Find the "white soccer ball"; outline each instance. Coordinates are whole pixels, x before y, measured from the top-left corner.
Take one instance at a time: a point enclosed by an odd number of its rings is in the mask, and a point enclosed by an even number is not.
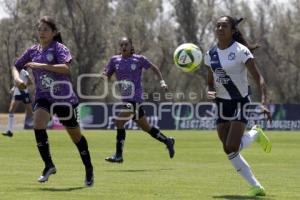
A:
[[[200,65],[202,61],[202,53],[198,46],[192,43],[184,43],[177,47],[175,51],[174,52],[173,57],[175,65],[180,69],[185,72],[192,72],[199,68]]]

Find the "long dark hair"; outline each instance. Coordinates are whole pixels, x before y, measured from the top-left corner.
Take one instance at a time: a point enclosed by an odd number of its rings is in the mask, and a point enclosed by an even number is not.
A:
[[[249,44],[246,39],[245,39],[243,35],[238,28],[238,24],[245,18],[239,18],[239,19],[229,16],[222,16],[228,18],[229,22],[231,25],[232,30],[235,30],[235,33],[233,35],[233,39],[238,42],[246,46],[249,50],[253,52],[255,49],[259,48],[259,45],[257,44]]]
[[[39,20],[39,24],[42,23],[44,23],[48,25],[52,30],[53,31],[57,31],[57,33],[53,38],[53,40],[59,42],[59,43],[63,43],[62,36],[61,38],[61,33],[59,32],[56,24],[54,19],[49,16],[44,16]]]

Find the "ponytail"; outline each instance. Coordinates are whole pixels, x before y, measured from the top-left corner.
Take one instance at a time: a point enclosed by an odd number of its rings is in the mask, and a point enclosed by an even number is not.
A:
[[[53,40],[63,44],[63,40],[62,39],[61,34],[59,31],[53,38]]]
[[[245,46],[252,52],[256,49],[260,47],[259,46],[258,44],[249,44],[246,39],[245,39],[243,35],[238,28],[238,24],[242,21],[243,21],[244,18],[239,18],[239,19],[231,17],[232,16],[224,16],[227,17],[230,23],[233,30],[235,30],[235,33],[233,35],[233,39],[238,42],[244,45]]]

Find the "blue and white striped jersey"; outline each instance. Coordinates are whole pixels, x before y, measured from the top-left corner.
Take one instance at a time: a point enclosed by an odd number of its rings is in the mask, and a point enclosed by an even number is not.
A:
[[[214,79],[214,83],[216,91],[216,97],[224,99],[239,99],[245,97],[250,94],[250,87],[248,82],[247,73],[247,69],[245,64],[249,58],[254,58],[252,54],[249,49],[245,46],[235,41],[234,40],[229,48],[222,50],[217,47],[217,45],[210,49],[206,54],[204,58],[204,61],[207,66],[209,66],[213,73]]]

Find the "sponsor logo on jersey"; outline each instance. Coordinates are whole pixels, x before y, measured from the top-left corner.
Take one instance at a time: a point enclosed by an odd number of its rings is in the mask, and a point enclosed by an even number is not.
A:
[[[44,75],[40,77],[41,81],[41,88],[44,90],[49,90],[54,82],[54,79],[53,78],[46,75]],[[53,87],[53,92],[55,92],[59,91],[59,87],[56,83],[56,86]]]
[[[218,64],[220,62],[218,61],[211,61],[211,64]]]
[[[221,68],[217,68],[215,71],[216,75],[219,77],[225,77],[226,76],[226,72]]]
[[[133,85],[134,84],[130,81],[127,80],[123,80],[119,82],[121,87],[122,92],[123,91],[127,90],[131,90]]]
[[[40,77],[41,81],[41,84],[44,89],[48,89],[52,86],[51,85],[54,81],[52,78],[47,76],[48,75],[44,75]]]
[[[227,83],[231,80],[230,79],[229,77],[226,77],[226,73],[222,68],[218,68],[215,70],[216,76],[216,82],[220,83],[221,84],[229,84]]]

